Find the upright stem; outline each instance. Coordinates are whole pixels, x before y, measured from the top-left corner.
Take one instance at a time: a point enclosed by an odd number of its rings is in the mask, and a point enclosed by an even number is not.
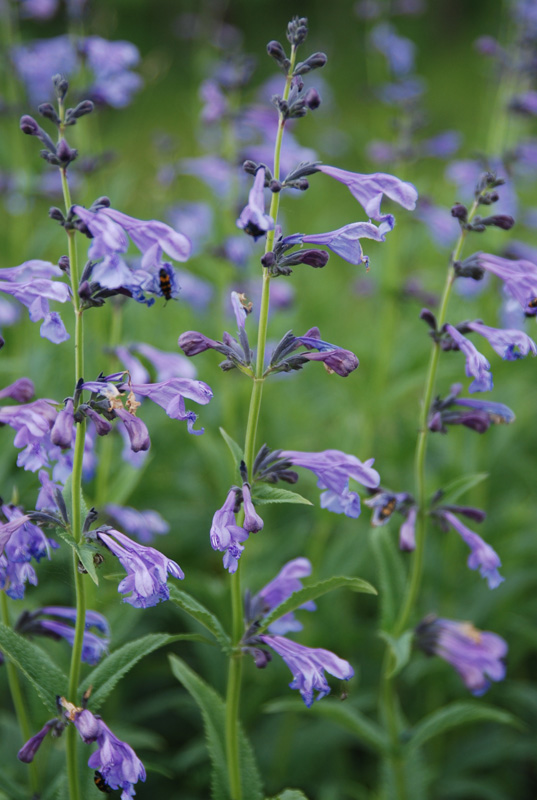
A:
[[[28,741],[32,734],[27,715],[18,675],[17,670],[13,663],[6,659],[6,668],[9,688],[19,726],[24,742]],[[7,597],[4,591],[0,591],[0,605],[2,622],[6,627],[10,627],[10,622]],[[37,769],[35,762],[30,762],[29,767],[30,783],[32,794],[39,795],[39,783]]]
[[[244,629],[239,563],[236,571],[231,577],[232,623],[232,634],[234,650],[230,658],[226,699],[226,749],[231,796],[232,800],[242,800],[242,789],[240,777],[239,741],[239,713],[242,670],[242,654],[239,645]],[[244,445],[245,460],[251,479],[254,460],[256,435],[260,413],[264,379],[263,378],[270,298],[270,273],[268,269],[263,268],[263,281],[258,330],[257,346],[256,369],[253,381]],[[279,180],[281,150],[285,121],[280,113],[274,152],[274,164],[273,175],[275,179]],[[288,100],[296,57],[296,49],[293,44],[283,99]],[[269,213],[276,227],[279,207],[279,193],[275,191],[272,195]],[[272,250],[274,244],[275,228],[267,233],[265,253]]]
[[[73,549],[73,577],[76,599],[76,623],[69,675],[69,701],[76,704],[80,678],[81,660],[86,612],[85,588],[83,575],[78,570],[79,558]],[[73,305],[75,314],[75,384],[84,377],[83,313],[78,292],[79,272],[74,230],[67,230],[70,279]],[[72,516],[71,523],[72,535],[78,544],[82,538],[82,472],[85,438],[85,420],[76,425],[76,435],[73,460],[72,483]],[[76,728],[70,724],[67,729],[66,751],[69,791],[71,800],[79,800],[80,795],[79,791]],[[60,169],[66,214],[68,214],[72,204],[68,182],[66,168]],[[61,124],[60,129],[60,139],[64,138],[64,127],[65,111],[64,104],[60,100],[59,107]]]

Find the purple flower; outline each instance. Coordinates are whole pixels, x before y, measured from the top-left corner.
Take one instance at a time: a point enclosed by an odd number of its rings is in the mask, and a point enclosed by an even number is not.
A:
[[[170,352],[162,351],[145,343],[137,343],[130,347],[136,351],[147,359],[156,371],[158,382],[164,382],[173,378],[181,378],[194,379],[197,373],[195,366],[183,356],[179,354]],[[136,380],[135,383],[142,383],[147,382],[147,380]]]
[[[0,291],[12,296],[28,308],[30,320],[34,322],[43,320],[40,332],[42,336],[57,344],[67,340],[69,336],[59,315],[55,312],[50,311],[49,301],[64,303],[70,299],[70,287],[65,283],[51,280],[52,276],[62,274],[58,267],[48,262],[33,259],[17,267],[0,270]]]
[[[229,105],[227,99],[221,90],[217,82],[213,80],[206,80],[201,85],[199,91],[200,97],[204,104],[200,117],[203,123],[211,124],[219,120],[227,114]]]
[[[182,159],[179,164],[180,171],[185,174],[195,175],[205,182],[218,196],[223,197],[227,195],[230,187],[233,183],[234,175],[234,168],[228,162],[221,158],[214,156],[203,156],[196,158]]]
[[[136,453],[142,451],[147,451],[150,446],[150,437],[146,426],[144,422],[126,409],[122,407],[114,407],[114,414],[121,420],[128,435],[130,442],[131,450]]]
[[[478,321],[466,323],[468,328],[485,337],[493,348],[504,360],[513,361],[525,357],[531,352],[534,356],[537,355],[537,347],[534,342],[525,332],[515,329],[498,329],[487,326]]]
[[[0,408],[0,424],[8,425],[16,432],[14,440],[15,447],[24,448],[17,458],[17,466],[23,466],[26,470],[35,471],[49,464],[49,452],[52,447],[49,434],[56,419],[57,413],[54,400],[39,399],[30,403],[18,406],[5,406]]]
[[[18,752],[17,756],[20,761],[24,763],[31,763],[43,741],[47,734],[58,726],[58,718],[53,719],[48,721],[41,730],[27,741]]]
[[[204,430],[194,431],[193,426],[198,416],[194,412],[185,410],[185,397],[203,405],[209,403],[213,396],[212,391],[206,383],[188,378],[172,378],[158,383],[140,384],[123,384],[121,388],[129,390],[142,397],[147,397],[164,409],[169,417],[180,420],[186,420],[189,433],[202,434]]]
[[[415,527],[418,510],[416,506],[412,506],[409,510],[406,518],[400,527],[399,536],[399,546],[402,551],[413,551],[415,548]]]
[[[476,349],[472,342],[465,337],[455,328],[451,324],[446,324],[445,329],[457,346],[457,348],[463,352],[466,358],[466,365],[465,369],[467,377],[474,377],[475,379],[470,385],[469,392],[482,391],[490,391],[493,387],[493,383],[492,376],[490,372],[490,364],[486,358]]]
[[[414,210],[418,196],[416,188],[410,183],[405,182],[392,175],[381,173],[376,173],[368,175],[356,173],[325,165],[319,165],[318,170],[341,182],[347,186],[352,194],[362,206],[369,217],[380,222],[388,222],[393,229],[394,219],[392,215],[382,215],[380,209],[381,202],[384,195],[407,209]]]
[[[138,48],[129,41],[110,41],[98,36],[89,36],[82,41],[81,52],[86,56],[86,62],[93,73],[94,81],[88,89],[91,98],[98,103],[108,105],[115,108],[122,108],[129,104],[134,93],[140,89],[143,83],[142,79],[138,74],[131,72],[129,68],[137,65],[140,59]]]
[[[59,622],[55,619],[50,619],[46,617],[55,617],[76,624],[77,609],[65,607],[44,607],[27,615],[26,620],[23,616],[16,627],[21,634],[49,636],[54,639],[64,638],[72,647],[75,639],[75,628],[63,622]],[[107,651],[109,640],[109,627],[105,618],[99,613],[87,610],[85,620],[85,627],[81,657],[82,661],[94,666]],[[93,627],[105,634],[104,639],[89,631]]]
[[[320,700],[331,691],[324,674],[325,670],[341,680],[349,680],[354,674],[354,670],[348,662],[329,651],[321,648],[310,648],[277,635],[261,635],[257,638],[280,655],[289,668],[293,676],[290,688],[299,690],[306,706],[310,708],[314,699],[314,691],[319,692],[315,700]]]
[[[28,378],[24,377],[18,379],[13,383],[9,385],[0,391],[0,399],[9,398],[21,403],[28,402],[34,394],[34,383]]]
[[[235,513],[237,498],[237,491],[234,486],[229,492],[223,506],[215,512],[210,529],[210,542],[213,549],[224,552],[223,563],[225,568],[231,573],[235,572],[244,547],[242,543],[248,539],[249,533],[243,528],[236,524]]]
[[[151,542],[157,534],[162,535],[169,532],[170,526],[157,511],[151,510],[140,511],[131,507],[114,504],[106,504],[104,508],[105,513],[121,526],[129,535],[134,537],[144,544]]]
[[[170,222],[173,228],[179,230],[188,237],[192,244],[192,254],[198,253],[203,243],[210,235],[213,229],[213,212],[211,207],[206,203],[197,202],[199,203],[183,203],[170,208],[167,215]],[[242,237],[239,238],[243,241]]]
[[[98,538],[118,559],[128,574],[119,584],[118,591],[123,594],[132,593],[123,600],[136,608],[145,608],[153,606],[162,601],[169,599],[169,590],[167,586],[167,575],[168,571],[173,577],[183,580],[184,574],[177,563],[169,559],[155,549],[134,542],[128,537],[113,528],[99,529],[95,532]]]
[[[68,708],[66,715],[74,724],[85,743],[97,742],[98,748],[90,757],[87,765],[92,769],[99,771],[107,786],[113,790],[122,789],[121,800],[129,800],[135,795],[134,784],[140,781],[145,781],[146,777],[144,766],[131,747],[117,738],[99,716],[95,716],[87,709],[77,709],[63,699],[63,705]]]
[[[473,570],[479,569],[481,576],[487,580],[490,589],[497,588],[505,579],[499,574],[498,569],[501,565],[500,559],[496,552],[477,534],[469,529],[452,513],[445,509],[441,509],[441,519],[457,532],[469,547],[471,552],[467,562],[469,568]]]
[[[282,243],[293,244],[307,243],[327,246],[335,253],[350,263],[357,265],[364,263],[368,269],[369,258],[364,255],[360,242],[360,238],[366,238],[381,242],[385,241],[385,234],[393,228],[393,218],[385,218],[378,227],[371,223],[363,222],[351,223],[336,230],[318,234],[294,234],[283,239]]]
[[[57,415],[51,430],[51,440],[54,445],[63,448],[71,447],[73,439],[74,429],[74,419],[73,402],[72,398],[68,398],[65,402],[65,407]]]
[[[15,46],[11,53],[15,68],[28,93],[32,104],[37,104],[51,96],[52,88],[51,76],[56,74],[69,75],[76,71],[77,59],[71,36],[65,35],[44,39],[38,39],[27,44]]]
[[[506,291],[519,302],[526,313],[535,315],[537,307],[537,266],[531,262],[523,259],[517,260],[512,260],[484,253],[478,253],[475,257],[479,266],[503,280]]]
[[[388,23],[383,22],[375,26],[371,32],[370,36],[373,46],[386,57],[392,72],[397,76],[404,76],[411,72],[414,66],[415,51],[416,49],[414,43],[410,40],[404,37],[398,35],[394,26]]]
[[[529,90],[524,93],[513,98],[510,104],[511,109],[520,113],[527,114],[533,116],[537,115],[537,91]]]
[[[242,487],[244,518],[243,526],[245,531],[249,533],[257,533],[263,529],[264,523],[261,517],[257,513],[253,504],[249,484],[245,482]]]
[[[417,643],[429,655],[438,655],[453,666],[458,672],[467,688],[476,696],[484,694],[490,686],[490,682],[503,680],[506,672],[504,661],[508,649],[507,644],[503,638],[489,631],[480,631],[469,622],[462,622],[439,618],[433,615],[424,619],[416,629]]]
[[[310,561],[305,558],[297,558],[284,565],[276,577],[261,589],[259,593],[250,600],[250,609],[247,609],[247,618],[254,620],[266,615],[293,594],[303,588],[301,579],[307,577],[311,574],[312,568]],[[282,635],[288,632],[302,630],[303,626],[295,617],[294,612],[289,612],[272,623],[268,629],[270,633]],[[304,610],[313,611],[317,608],[313,601],[309,601],[299,607]]]
[[[337,450],[328,450],[319,452],[281,451],[280,457],[288,460],[291,464],[311,470],[318,478],[318,487],[325,490],[321,495],[321,506],[336,513],[343,513],[347,516],[357,518],[360,514],[360,501],[358,493],[349,491],[349,478],[355,480],[368,488],[376,488],[380,482],[380,477],[377,471],[372,468],[375,459],[370,459],[363,463],[356,457]]]
[[[39,562],[45,556],[50,559],[51,548],[58,546],[54,541],[47,538],[40,528],[30,522],[28,516],[15,506],[9,505],[2,505],[2,510],[8,522],[0,526],[0,545],[4,553],[0,556],[0,589],[4,590],[6,594],[14,599],[22,599],[24,595],[26,582],[37,586],[37,576],[33,567],[30,562],[34,559]]]
[[[304,345],[308,351],[317,350],[317,353],[309,352],[302,352],[297,355],[292,355],[282,361],[280,365],[287,364],[289,368],[298,368],[307,361],[318,361],[324,363],[327,372],[337,374],[345,378],[360,365],[358,359],[352,352],[321,340],[318,328],[313,328],[303,336],[295,338],[295,348]]]
[[[269,215],[265,214],[264,183],[265,183],[265,169],[262,167],[257,170],[252,188],[249,194],[249,201],[241,213],[240,217],[237,220],[236,225],[254,238],[255,240],[274,228],[274,221]]]
[[[451,388],[450,393],[445,400],[437,400],[433,405],[429,419],[428,426],[431,431],[436,432],[446,433],[445,424],[462,424],[480,433],[486,432],[491,424],[508,424],[515,420],[515,415],[506,405],[496,402],[466,398],[457,398],[462,388],[462,384],[454,384]]]

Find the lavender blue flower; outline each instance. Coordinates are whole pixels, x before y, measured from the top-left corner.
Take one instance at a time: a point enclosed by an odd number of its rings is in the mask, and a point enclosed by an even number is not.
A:
[[[154,548],[136,543],[126,536],[113,528],[95,530],[96,537],[118,558],[128,575],[119,583],[118,592],[122,594],[131,594],[123,600],[136,608],[147,608],[169,599],[169,590],[167,586],[167,573],[178,579],[184,579],[184,573],[176,562],[166,557]]]
[[[58,267],[49,262],[38,260],[31,260],[16,267],[0,269],[0,291],[12,296],[28,309],[30,319],[34,322],[43,320],[40,333],[43,338],[47,338],[52,342],[58,344],[68,339],[69,335],[66,330],[60,316],[55,312],[50,311],[49,301],[64,303],[70,299],[70,287],[65,283],[51,280],[53,277],[64,275]]]
[[[507,293],[517,300],[527,314],[537,314],[537,266],[531,262],[523,259],[512,260],[485,253],[478,253],[475,258],[479,267],[495,275],[503,281]]]
[[[415,208],[418,195],[417,191],[411,183],[402,181],[396,177],[385,173],[375,173],[370,175],[355,173],[326,165],[318,165],[318,170],[341,182],[348,187],[351,193],[362,206],[369,217],[377,221],[389,223],[393,229],[394,219],[392,215],[383,215],[380,210],[381,201],[384,195],[396,202],[406,209],[411,210]]]
[[[399,546],[402,551],[413,551],[416,545],[415,540],[415,527],[418,510],[416,506],[412,506],[409,510],[407,515],[399,530]]]
[[[405,76],[413,70],[414,66],[415,52],[416,48],[412,41],[404,37],[399,36],[394,26],[389,23],[384,22],[375,26],[371,32],[370,37],[372,43],[375,48],[386,57],[392,72],[397,76]]]
[[[213,549],[224,552],[223,562],[224,566],[231,574],[235,572],[244,547],[242,543],[248,539],[249,534],[244,528],[237,525],[235,517],[235,509],[237,501],[237,488],[232,486],[222,507],[215,512],[210,529],[210,542]]]
[[[476,349],[472,342],[465,337],[455,328],[449,324],[444,325],[446,331],[454,341],[458,349],[462,351],[466,358],[466,375],[475,379],[470,385],[469,392],[482,391],[490,391],[493,387],[493,383],[492,376],[490,372],[490,364],[486,358]]]
[[[172,378],[158,383],[140,384],[120,384],[120,390],[129,390],[142,397],[147,397],[164,409],[167,415],[173,419],[186,420],[189,433],[199,435],[205,432],[203,428],[197,431],[192,428],[198,416],[192,411],[185,411],[185,397],[203,405],[209,403],[213,395],[212,391],[206,383],[188,378]]]
[[[469,547],[471,551],[467,564],[470,569],[474,570],[479,569],[481,576],[487,580],[490,589],[497,588],[505,579],[499,574],[498,569],[501,565],[500,559],[496,552],[477,534],[469,529],[450,511],[443,509],[441,511],[441,519],[445,521],[448,525],[460,535],[463,540]]]
[[[29,521],[29,517],[15,506],[5,504],[0,507],[8,522],[0,526],[0,544],[4,553],[0,556],[0,589],[4,590],[6,594],[14,599],[22,599],[24,595],[26,582],[37,586],[37,576],[33,567],[30,562],[34,559],[39,562],[45,556],[50,559],[51,549],[58,547],[57,543],[45,536],[41,529]]]
[[[416,629],[417,644],[429,655],[438,655],[453,666],[458,672],[467,688],[476,696],[483,695],[491,685],[491,681],[499,681],[504,679],[506,670],[504,661],[508,648],[504,639],[491,631],[480,631],[469,622],[462,622],[439,618],[433,615],[424,619]]]
[[[155,535],[162,535],[169,532],[170,526],[157,511],[151,510],[140,511],[134,508],[127,506],[122,506],[115,504],[108,504],[104,506],[104,512],[123,528],[129,535],[134,537],[144,544],[148,544],[154,539]]]
[[[157,382],[164,382],[174,378],[184,378],[192,380],[196,377],[197,371],[194,365],[186,358],[180,354],[160,350],[152,346],[145,343],[137,343],[130,346],[131,348],[147,359],[156,371]],[[135,383],[146,383],[148,380],[136,380]]]
[[[320,452],[284,451],[279,454],[281,458],[288,460],[291,464],[311,470],[318,478],[318,487],[325,490],[321,495],[321,506],[335,513],[343,513],[347,516],[357,518],[360,514],[360,500],[358,494],[349,490],[349,478],[355,480],[368,488],[376,488],[380,482],[380,477],[377,471],[372,468],[375,459],[370,459],[363,463],[355,456],[336,450],[328,450]]]
[[[75,608],[50,606],[41,608],[22,618],[17,627],[20,633],[31,635],[37,635],[48,636],[55,639],[64,638],[72,647],[75,639],[75,626],[77,613]],[[100,613],[93,611],[86,611],[85,627],[81,657],[82,661],[94,666],[108,650],[110,629],[106,620]],[[94,627],[103,634],[102,638],[89,630]],[[73,623],[72,626],[56,619],[49,619],[48,617],[58,618]]]
[[[225,160],[216,156],[209,156],[194,158],[182,159],[179,163],[179,168],[182,173],[196,176],[206,183],[219,197],[226,197],[234,180],[234,168]]]
[[[325,670],[341,680],[349,680],[354,674],[354,670],[348,662],[329,651],[321,648],[310,648],[277,635],[262,635],[258,636],[260,641],[267,645],[281,656],[289,668],[293,676],[293,681],[288,685],[293,689],[298,689],[307,707],[311,707],[314,700],[314,691],[318,692],[315,700],[320,700],[331,691],[324,674]]]
[[[31,763],[43,741],[47,734],[58,726],[58,718],[53,719],[48,721],[41,730],[27,741],[18,752],[17,756],[20,761],[24,763]]]
[[[262,519],[256,511],[252,501],[250,487],[246,481],[242,486],[242,490],[244,514],[244,520],[243,524],[244,530],[250,533],[257,533],[263,529],[264,523]]]
[[[247,611],[247,618],[254,620],[265,616],[294,593],[303,588],[301,579],[310,576],[312,569],[311,563],[307,558],[300,557],[286,563],[276,577],[262,588],[259,593],[250,600],[250,607]],[[302,630],[303,626],[296,618],[293,612],[289,612],[278,619],[270,625],[268,629],[271,634],[283,635],[291,631],[296,632]],[[313,601],[308,601],[299,608],[303,610],[313,611],[317,608]]]
[[[28,378],[24,377],[18,379],[13,383],[0,390],[0,399],[10,398],[11,399],[21,403],[28,402],[34,394],[34,383]]]
[[[196,254],[200,249],[203,243],[210,235],[213,229],[213,210],[208,204],[199,202],[197,203],[184,203],[172,206],[169,210],[167,215],[171,225],[174,229],[179,230],[188,237],[192,245],[192,255]],[[239,238],[243,241],[242,237]]]
[[[49,458],[50,450],[53,446],[49,435],[57,415],[55,400],[39,399],[30,403],[18,406],[4,406],[0,408],[0,424],[9,425],[15,432],[14,445],[18,448],[24,448],[19,454],[16,464],[30,471],[36,471],[49,464]]]
[[[493,424],[508,424],[515,420],[515,416],[511,409],[503,404],[486,400],[479,400],[467,398],[457,398],[462,389],[462,384],[453,384],[450,393],[445,400],[438,399],[433,405],[428,423],[429,429],[434,432],[446,433],[445,424],[461,424],[474,430],[479,433],[484,433]]]
[[[360,242],[360,238],[366,238],[381,242],[385,241],[385,234],[393,228],[393,219],[385,218],[378,227],[371,223],[363,222],[351,223],[336,230],[318,234],[294,234],[286,237],[281,241],[285,244],[299,244],[306,243],[327,246],[335,253],[348,262],[355,265],[364,264],[369,268],[369,258],[364,255]]]
[[[468,322],[467,327],[484,337],[488,340],[491,346],[504,360],[513,361],[525,357],[531,352],[534,356],[537,355],[537,347],[532,339],[523,331],[515,329],[499,329],[487,326],[478,321]]]
[[[244,232],[252,236],[255,240],[274,228],[274,221],[265,211],[264,187],[265,181],[265,169],[262,167],[257,170],[252,188],[249,194],[249,201],[241,213],[236,223],[238,227],[244,230]]]
[[[130,67],[136,67],[140,60],[140,55],[137,47],[129,41],[109,41],[99,36],[89,36],[81,41],[81,52],[85,57],[86,63],[92,71],[94,80],[88,89],[90,98],[100,104],[105,104],[115,108],[123,108],[131,102],[132,95],[141,88],[143,81],[139,75],[130,71]]]
[[[77,66],[76,52],[71,39],[68,35],[63,35],[45,39],[36,39],[28,44],[18,45],[12,49],[11,54],[15,68],[27,91],[32,104],[37,104],[51,96],[52,90],[51,76],[56,74],[69,75],[75,73]]]

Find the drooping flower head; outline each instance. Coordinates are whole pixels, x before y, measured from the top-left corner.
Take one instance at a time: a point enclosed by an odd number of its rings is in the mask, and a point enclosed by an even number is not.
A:
[[[265,169],[261,166],[256,173],[253,185],[249,195],[249,201],[241,213],[236,223],[238,227],[242,229],[255,239],[265,235],[267,231],[274,229],[274,221],[265,211],[264,189],[265,181]]]
[[[452,511],[457,511],[477,521],[484,519],[485,515],[481,510],[462,507],[451,507],[445,506],[437,509],[434,513],[444,527],[449,526],[458,533],[471,550],[467,563],[469,568],[473,570],[479,569],[481,576],[487,580],[489,588],[493,589],[498,587],[505,579],[499,574],[498,569],[501,565],[501,560],[495,551],[477,534],[465,526],[455,515]]]
[[[36,636],[45,636],[56,640],[63,639],[73,646],[75,635],[75,627],[77,613],[75,608],[50,606],[37,609],[36,611],[23,613],[17,623],[16,630],[23,635]],[[94,666],[108,650],[110,629],[106,620],[100,613],[93,611],[86,611],[81,658],[82,661]],[[98,636],[89,629],[94,628],[105,636]]]
[[[429,417],[428,425],[429,431],[447,433],[446,425],[463,425],[479,433],[485,433],[492,424],[509,424],[515,420],[514,412],[504,404],[486,400],[480,400],[458,397],[462,389],[462,384],[453,384],[449,394],[445,399],[437,398],[433,403]]]
[[[312,571],[312,564],[307,558],[299,557],[285,564],[276,577],[262,588],[257,595],[251,598],[245,612],[246,620],[256,620],[265,616],[294,593],[302,588],[302,578],[308,577]],[[271,634],[278,634],[282,635],[289,632],[302,630],[303,626],[296,618],[293,611],[281,617],[271,624],[268,629]],[[304,610],[314,611],[317,607],[313,601],[309,601],[300,607]]]
[[[237,524],[235,515],[241,506],[238,502],[238,491],[236,487],[232,487],[229,491],[223,506],[214,513],[210,533],[210,542],[213,549],[224,552],[223,563],[225,568],[232,574],[236,571],[239,559],[244,549],[243,542],[249,538],[249,532]]]
[[[416,629],[416,639],[419,646],[429,655],[438,655],[453,666],[458,672],[467,688],[476,696],[484,694],[490,686],[492,681],[504,680],[506,670],[504,661],[508,648],[504,639],[491,631],[480,631],[469,622],[461,622],[430,616],[425,618]]]
[[[455,343],[458,349],[462,351],[466,358],[466,365],[465,369],[467,377],[474,377],[474,381],[470,385],[469,392],[482,391],[490,391],[493,387],[492,375],[490,372],[490,364],[486,358],[477,350],[471,341],[464,336],[452,325],[446,324],[445,329]]]

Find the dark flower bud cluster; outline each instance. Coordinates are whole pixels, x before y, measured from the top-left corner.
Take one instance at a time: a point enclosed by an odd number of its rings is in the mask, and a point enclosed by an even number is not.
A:
[[[57,74],[52,77],[52,81],[56,97],[61,103],[64,100],[69,88],[69,84],[67,80],[62,74]]]
[[[285,188],[294,188],[303,191],[310,187],[307,177],[319,171],[317,167],[320,162],[301,162],[288,173],[283,182],[282,186]]]
[[[281,480],[294,485],[298,480],[298,473],[291,469],[292,462],[289,460],[280,456],[281,450],[270,451],[272,450],[264,443],[258,452],[254,461],[253,470],[254,480],[274,484]]]
[[[273,276],[284,275],[288,276],[293,273],[291,267],[301,264],[305,264],[315,268],[321,268],[325,266],[329,259],[329,254],[327,251],[311,249],[302,249],[296,250],[292,253],[287,254],[294,246],[294,244],[287,243],[280,236],[273,250],[265,253],[261,259],[262,264]]]
[[[308,109],[313,110],[319,107],[321,103],[321,98],[317,91],[312,87],[304,93],[304,84],[299,74],[295,74],[292,80],[288,99],[286,101],[277,94],[272,98],[272,102],[278,109],[282,119],[284,120],[304,117],[307,113]]]
[[[269,56],[273,58],[282,69],[287,73],[291,63],[285,52],[285,51],[281,43],[275,40],[271,40],[267,45],[267,52]]]
[[[479,400],[471,398],[458,398],[462,388],[461,384],[456,384],[451,387],[450,392],[446,398],[442,399],[438,396],[433,402],[429,416],[428,425],[429,430],[433,432],[447,433],[446,425],[462,425],[481,434],[486,432],[492,424],[510,424],[515,418],[513,411],[505,405],[500,403],[486,400]]]
[[[310,361],[322,361],[328,373],[336,373],[342,377],[346,377],[359,366],[359,362],[354,353],[321,340],[319,329],[314,327],[300,337],[295,337],[292,332],[288,331],[276,347],[271,357],[269,366],[265,374],[273,372],[288,372],[302,369],[304,365]],[[306,347],[306,352],[294,353],[301,346]],[[319,352],[310,352],[315,350]]]
[[[300,18],[297,16],[292,19],[288,24],[287,29],[287,38],[290,44],[296,47],[304,42],[307,36],[308,30],[308,20],[304,17]]]
[[[482,280],[485,274],[485,271],[479,263],[478,254],[474,254],[461,261],[457,261],[452,264],[455,272],[456,277],[469,278],[476,280]]]

